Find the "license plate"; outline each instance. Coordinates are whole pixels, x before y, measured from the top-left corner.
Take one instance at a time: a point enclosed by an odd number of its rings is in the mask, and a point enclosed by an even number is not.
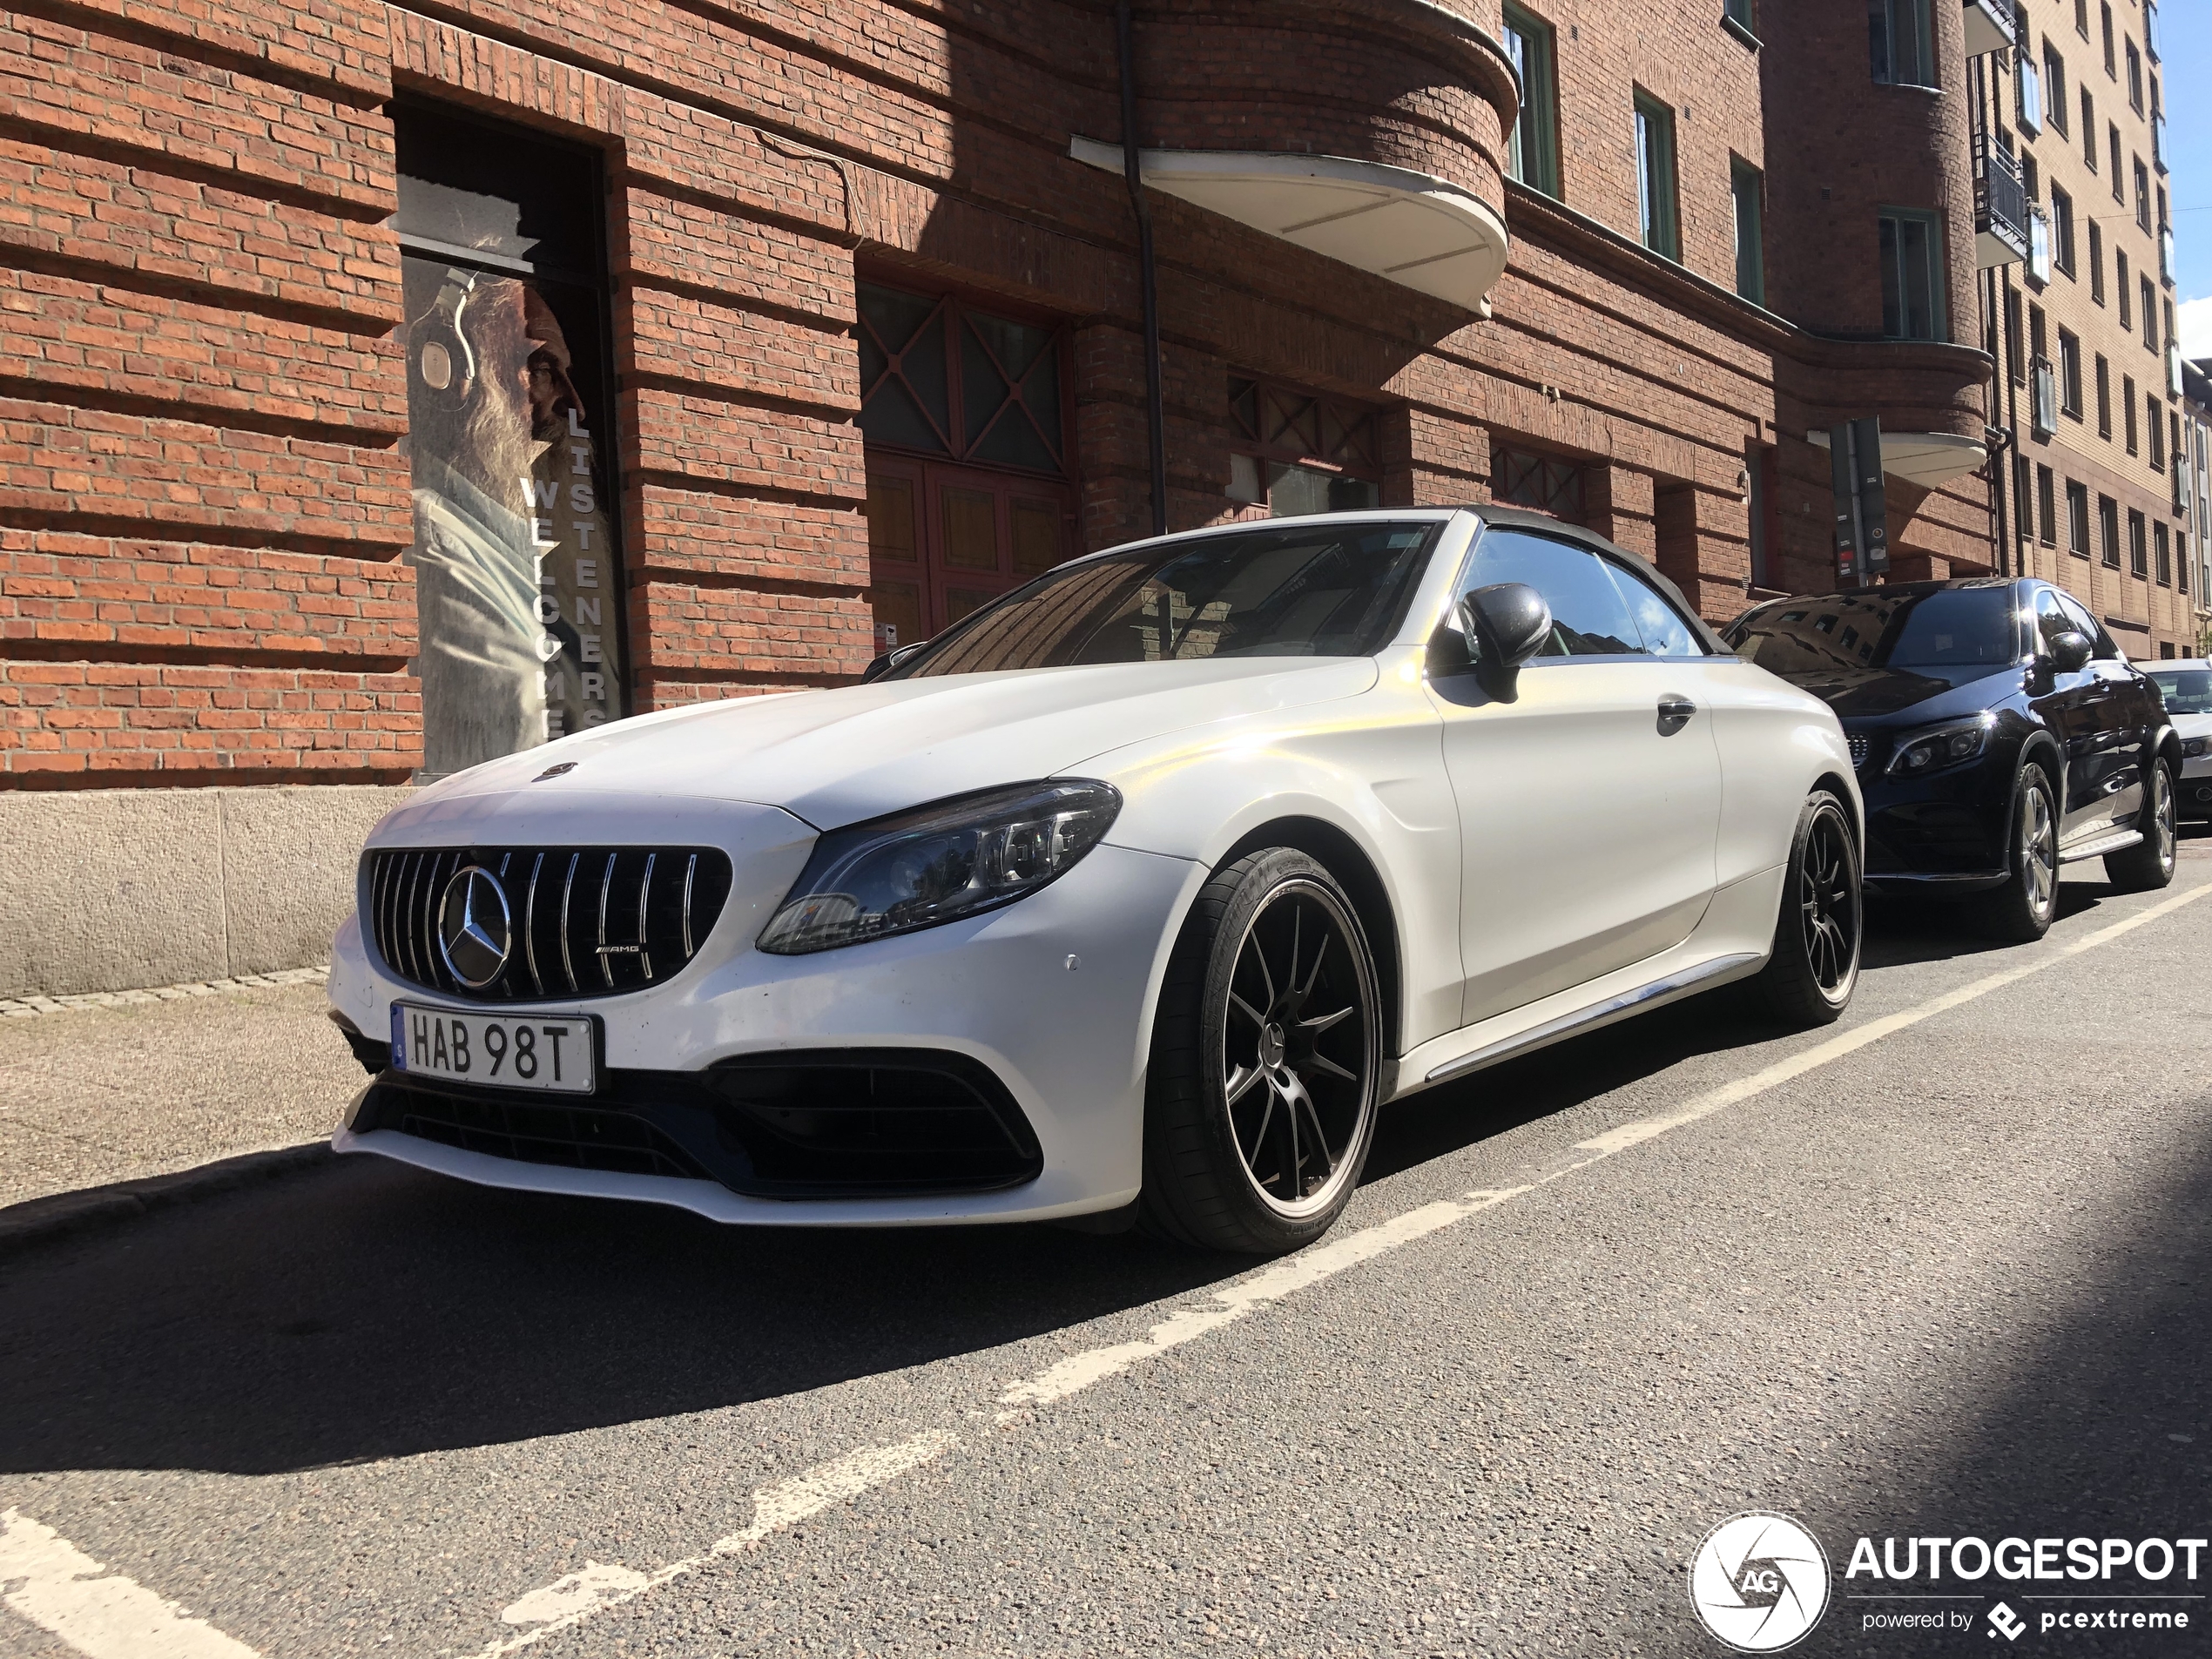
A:
[[[408,1074],[507,1089],[587,1094],[596,1088],[596,1028],[590,1016],[489,1015],[395,1001],[391,1007],[392,1066]]]

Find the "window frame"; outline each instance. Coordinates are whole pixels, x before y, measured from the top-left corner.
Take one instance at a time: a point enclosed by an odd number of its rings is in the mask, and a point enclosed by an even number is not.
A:
[[[1632,91],[1632,130],[1635,138],[1640,240],[1648,250],[1678,265],[1682,260],[1678,158],[1676,145],[1675,111],[1671,106],[1638,84]]]
[[[2073,197],[2054,181],[2050,189],[2053,240],[2052,262],[2054,269],[2076,281],[2076,243]]]
[[[2092,300],[2101,307],[2107,303],[2103,252],[2103,236],[2101,226],[2092,216],[2087,221],[2087,240],[2090,272],[2090,289]]]
[[[1948,339],[1942,216],[1932,210],[1886,206],[1878,209],[1878,223],[1896,226],[1893,234],[1895,272],[1885,259],[1882,273],[1884,307],[1883,331],[1885,339],[1942,341]],[[1897,283],[1897,306],[1901,327],[1904,320],[1905,226],[1916,223],[1923,229],[1928,267],[1927,279],[1931,330],[1925,334],[1894,332],[1890,328],[1891,285],[1893,273]]]
[[[2104,568],[2117,570],[2122,569],[2119,504],[2114,497],[2101,494],[2097,499],[2098,524],[2100,545],[2100,563]]]
[[[1699,649],[1689,657],[1648,651],[1534,657],[1524,664],[1524,669],[1633,661],[1672,662],[1706,660],[1730,654],[1716,646],[1709,626],[1664,590],[1648,565],[1590,536],[1575,534],[1574,526],[1534,525],[1487,520],[1465,555],[1450,590],[1454,604],[1471,591],[1482,542],[1491,534],[1501,533],[1561,545],[1595,557],[1616,582],[1635,582],[1676,618]],[[1642,629],[1626,594],[1621,596],[1631,624]]]
[[[1372,487],[1379,509],[1383,476],[1378,408],[1352,402],[1264,375],[1232,370],[1227,379],[1233,487],[1233,458],[1243,455],[1254,462],[1259,496],[1251,498],[1224,492],[1243,515],[1270,522],[1304,515],[1273,513],[1270,498],[1278,476],[1270,470],[1278,468],[1356,482]],[[1264,436],[1268,415],[1268,400],[1285,418],[1275,436]],[[1300,422],[1309,418],[1313,444],[1284,441],[1284,433],[1298,435]],[[1246,394],[1253,399],[1253,419],[1248,425],[1238,407]],[[1332,454],[1330,435],[1332,428],[1338,435]]]
[[[1737,265],[1736,287],[1739,296],[1764,307],[1764,172],[1739,157],[1730,156],[1730,177]]]
[[[2057,329],[2058,365],[2060,385],[2060,412],[2080,422],[2084,418],[2080,345],[2080,337],[2062,326]]]
[[[2085,483],[2069,478],[2065,483],[2067,529],[2067,550],[2070,556],[2086,560],[2091,556],[2091,510],[2089,490]]]
[[[2128,509],[2128,574],[2135,579],[2148,581],[2148,543],[2147,517],[2140,509]]]
[[[2048,464],[2038,463],[2036,472],[2036,497],[2038,521],[2038,540],[2041,545],[2055,548],[2058,543],[2056,474]]]
[[[1507,174],[1528,188],[1556,200],[1563,200],[1557,125],[1558,112],[1555,30],[1548,22],[1508,0],[1501,10],[1505,45],[1522,83],[1522,104],[1507,140]],[[1532,72],[1526,60],[1532,47],[1538,60],[1537,72]]]
[[[1932,9],[1926,0],[1868,0],[1870,64],[1872,79],[1878,84],[1939,89],[1939,83],[1935,59]],[[1899,34],[1898,20],[1901,14],[1909,18],[1915,61],[1912,76],[1898,73],[1897,43]]]
[[[2052,131],[2062,136],[2069,136],[2069,114],[2067,110],[2067,82],[2064,61],[2054,43],[2047,37],[2044,39],[2042,57],[2044,108],[2045,118]]]

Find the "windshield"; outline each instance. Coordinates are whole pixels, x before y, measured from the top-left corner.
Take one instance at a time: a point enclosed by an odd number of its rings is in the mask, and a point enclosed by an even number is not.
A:
[[[2161,690],[2167,711],[2171,714],[2212,714],[2212,671],[2202,670],[2153,672],[2149,675]]]
[[[1146,546],[1057,569],[966,619],[885,677],[910,678],[1043,667],[1244,657],[1336,657],[1372,655],[1388,644],[1399,626],[1426,557],[1447,521],[1278,525]]]
[[[1954,685],[2012,665],[2020,657],[2019,627],[2011,585],[2000,583],[1983,587],[1909,590],[1869,590],[1861,592],[1776,602],[1747,614],[1730,627],[1727,637],[1739,655],[1792,680],[1845,680],[1878,671],[1905,672]]]

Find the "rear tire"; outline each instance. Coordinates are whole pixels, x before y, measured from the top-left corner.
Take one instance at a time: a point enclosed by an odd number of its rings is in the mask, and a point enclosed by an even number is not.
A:
[[[1217,871],[1202,890],[1171,957],[1155,1024],[1147,1090],[1141,1223],[1152,1234],[1210,1249],[1271,1256],[1298,1249],[1325,1233],[1355,1190],[1372,1142],[1381,1072],[1380,1006],[1372,953],[1348,898],[1324,865],[1294,848],[1257,851]]]
[[[2120,892],[2148,892],[2163,888],[2171,883],[2176,868],[2175,792],[2170,765],[2162,758],[2154,760],[2142,815],[2138,826],[2144,838],[2137,846],[2104,857],[2107,880]]]
[[[1833,1023],[1849,1005],[1859,971],[1864,913],[1859,858],[1850,817],[1840,799],[1827,790],[1814,790],[1804,806],[1793,840],[1769,961],[1750,984],[1755,999],[1773,1017],[1796,1028]]]
[[[1974,905],[1982,930],[1993,938],[2012,942],[2033,942],[2044,937],[2055,916],[2058,897],[2058,816],[2055,807],[2055,792],[2042,765],[2030,762],[2020,772],[2013,819],[2008,880],[2005,886],[1979,897]]]

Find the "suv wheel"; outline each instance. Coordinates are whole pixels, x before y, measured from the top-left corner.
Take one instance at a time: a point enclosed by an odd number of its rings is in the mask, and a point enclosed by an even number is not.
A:
[[[2141,819],[2138,824],[2144,839],[2134,847],[2107,856],[2104,860],[2107,878],[2115,889],[2122,892],[2155,891],[2170,884],[2176,868],[2176,840],[2175,786],[2170,765],[2161,758],[2154,759]]]
[[[2045,935],[2055,915],[2058,896],[2058,821],[2054,790],[2043,766],[2032,763],[2023,768],[2017,785],[2009,879],[2005,886],[1982,896],[1978,906],[1985,929],[1995,938],[2017,942],[2033,942]]]

